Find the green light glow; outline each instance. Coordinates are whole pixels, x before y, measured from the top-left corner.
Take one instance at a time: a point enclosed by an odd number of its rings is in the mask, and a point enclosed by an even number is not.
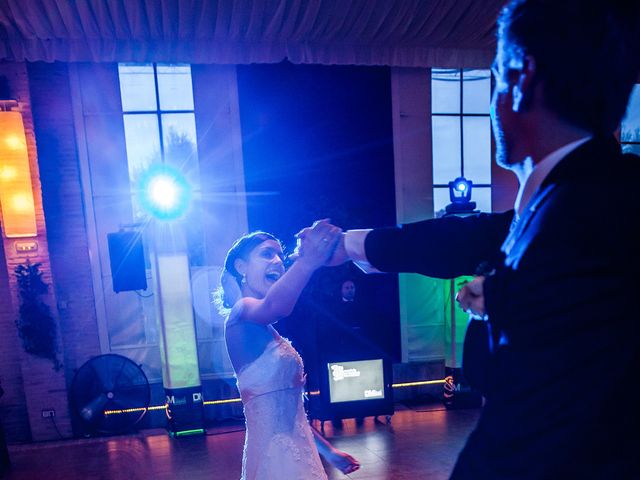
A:
[[[204,434],[206,430],[202,429],[190,429],[192,430],[187,430],[175,432],[174,434],[176,437],[194,435]]]
[[[445,308],[443,309],[445,326],[444,330],[445,336],[445,365],[452,367],[461,367],[464,340],[467,326],[469,319],[469,315],[462,310],[455,299],[456,294],[460,291],[465,284],[473,280],[473,277],[467,276],[463,276],[450,280],[441,280]]]

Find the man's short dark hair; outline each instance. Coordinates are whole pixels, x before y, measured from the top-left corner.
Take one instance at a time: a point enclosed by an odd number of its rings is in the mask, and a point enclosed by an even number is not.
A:
[[[631,90],[638,79],[640,67],[640,2],[624,0],[515,0],[508,3],[498,19],[498,36],[507,57],[529,55],[535,59],[538,80],[543,81],[543,98],[549,108],[570,123],[594,133],[611,133],[616,129],[625,113]]]

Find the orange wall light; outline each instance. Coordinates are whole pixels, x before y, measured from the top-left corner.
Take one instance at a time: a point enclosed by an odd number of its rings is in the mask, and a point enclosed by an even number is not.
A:
[[[2,216],[2,228],[5,236],[9,238],[30,237],[37,237],[37,230],[30,169],[24,127],[21,113],[17,111],[4,111],[0,109],[0,201]],[[0,103],[0,108],[4,107]]]

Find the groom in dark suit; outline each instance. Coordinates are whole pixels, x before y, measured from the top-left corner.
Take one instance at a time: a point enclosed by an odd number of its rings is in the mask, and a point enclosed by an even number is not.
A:
[[[487,400],[478,423],[459,456],[452,479],[575,478],[639,478],[640,399],[633,394],[640,371],[640,335],[637,317],[637,275],[640,270],[640,243],[632,233],[640,226],[640,157],[624,155],[612,133],[618,128],[638,73],[640,38],[637,2],[589,2],[574,0],[526,0],[509,2],[499,18],[497,53],[493,67],[495,85],[492,101],[492,120],[498,164],[517,173],[521,185],[513,212],[431,220],[387,229],[348,231],[333,258],[334,265],[350,259],[369,271],[412,272],[444,278],[473,273],[483,263],[485,273],[459,292],[461,306],[489,323],[490,340],[476,358],[465,356],[465,362],[484,362],[477,380]]]

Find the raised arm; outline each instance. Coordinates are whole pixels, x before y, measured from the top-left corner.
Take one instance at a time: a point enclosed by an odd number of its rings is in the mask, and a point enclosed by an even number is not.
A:
[[[365,237],[364,248],[368,262],[380,271],[418,273],[432,277],[445,278],[474,274],[481,262],[494,261],[500,257],[500,248],[508,233],[510,224],[513,217],[513,211],[496,214],[480,214],[467,217],[448,217],[423,221],[392,228],[374,229]]]
[[[244,297],[235,304],[230,315],[230,321],[244,320],[262,324],[270,324],[290,315],[303,289],[316,269],[323,265],[331,255],[339,239],[342,230],[322,221],[314,224],[304,242],[303,254],[299,256],[295,262],[271,287],[263,298]]]
[[[337,265],[352,260],[367,271],[418,273],[437,278],[452,278],[457,276],[474,274],[478,266],[484,262],[494,262],[501,258],[500,248],[508,233],[513,216],[513,209],[507,212],[492,214],[480,214],[467,217],[448,217],[407,224],[396,227],[350,231],[342,234],[334,254],[326,265]],[[307,232],[306,228],[298,234],[303,237]]]

